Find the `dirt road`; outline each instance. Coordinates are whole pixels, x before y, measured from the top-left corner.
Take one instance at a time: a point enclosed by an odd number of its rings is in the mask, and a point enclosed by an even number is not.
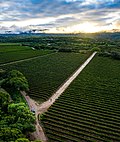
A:
[[[42,140],[42,142],[47,142],[47,137],[46,137],[42,128],[39,123],[38,118],[38,114],[41,114],[47,111],[48,109],[58,98],[67,88],[72,82],[80,73],[89,63],[93,58],[95,56],[97,52],[94,52],[79,68],[62,84],[64,85],[61,85],[57,91],[49,98],[49,100],[41,104],[39,104],[33,100],[28,96],[27,97],[25,92],[22,92],[22,93],[26,100],[28,104],[30,109],[32,110],[34,107],[36,119],[36,130],[33,134],[33,136],[34,136],[36,140]]]
[[[59,99],[58,98],[68,87],[72,82],[80,73],[88,64],[93,58],[96,54],[98,52],[94,52],[80,67],[65,81],[63,85],[59,87],[59,88],[49,99],[49,100],[41,104],[38,109],[38,113],[40,114],[46,112],[44,111],[48,111],[46,110],[57,100],[55,99]]]
[[[44,133],[43,129],[40,125],[38,120],[38,116],[39,112],[38,114],[39,111],[38,110],[40,105],[35,101],[25,94],[27,93],[23,91],[21,91],[21,93],[24,97],[30,109],[31,110],[35,110],[36,124],[35,125],[36,131],[31,134],[32,139],[35,140],[42,140],[42,142],[47,142],[47,139]]]
[[[28,61],[39,58],[51,55],[52,54],[56,54],[56,52],[52,53],[50,53],[43,55],[29,58],[25,59],[17,60],[19,61],[14,61],[7,63],[0,64],[0,66],[4,66],[13,64],[22,62],[27,61]]]

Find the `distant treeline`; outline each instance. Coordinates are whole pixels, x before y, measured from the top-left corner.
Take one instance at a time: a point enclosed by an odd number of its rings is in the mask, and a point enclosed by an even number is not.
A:
[[[96,34],[58,34],[59,35],[55,34],[28,34],[10,35],[0,35],[0,43],[18,43],[24,45],[22,46],[27,46],[25,45],[32,47],[36,49],[41,49],[56,50],[62,52],[77,52],[80,50],[89,50],[96,47],[100,48],[103,51],[112,51],[115,49],[119,50],[120,52],[120,33],[98,33]]]
[[[110,57],[112,57],[114,59],[120,60],[120,52],[114,51],[110,51],[112,52],[103,52],[99,53],[99,56]]]

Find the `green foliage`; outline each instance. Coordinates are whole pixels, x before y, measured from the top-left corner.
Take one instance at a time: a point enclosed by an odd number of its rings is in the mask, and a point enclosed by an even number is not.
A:
[[[44,115],[46,114],[43,113],[39,115],[38,116],[38,120],[43,120],[44,119]]]
[[[22,79],[23,75],[20,71],[14,70],[10,71],[8,74],[8,78],[21,77]]]
[[[24,136],[20,130],[15,128],[7,127],[3,128],[0,129],[1,130],[0,133],[0,139],[5,142],[12,141],[13,141],[20,137],[24,137]]]
[[[120,60],[120,52],[114,51],[110,52],[112,51],[108,52],[105,52],[107,51],[99,53],[99,56],[108,57],[112,57],[113,59]]]
[[[16,142],[30,142],[28,139],[24,138],[20,138],[15,141]]]
[[[53,52],[49,50],[43,50],[45,51],[41,50],[34,50],[30,47],[26,46],[16,45],[10,44],[8,46],[6,42],[6,44],[2,45],[4,44],[1,45],[0,43],[0,54],[1,52],[0,57],[0,64],[6,63],[14,61],[16,61],[20,60],[34,57],[41,56],[51,53]]]
[[[30,88],[29,87],[27,80],[22,73],[16,70],[13,70],[9,72],[6,80],[4,86],[13,88],[14,91],[14,89],[17,90],[21,90],[24,91],[22,90],[26,91]]]
[[[74,141],[78,142],[83,141],[87,142],[90,141],[115,141],[120,142],[120,126],[119,128],[120,120],[120,66],[120,62],[117,60],[113,60],[110,58],[96,56],[85,69],[81,73],[76,79],[60,97],[56,101],[49,109],[45,114],[42,120],[42,123],[45,128],[45,131],[49,141]]]
[[[120,60],[120,52],[114,52],[116,51],[112,52],[111,53],[112,58],[119,60]]]
[[[10,101],[10,96],[5,90],[0,88],[0,109],[1,109],[5,111]]]
[[[27,78],[29,82],[30,88],[30,90],[29,95],[38,100],[42,102],[48,99],[51,95],[72,73],[89,57],[91,53],[87,52],[86,54],[74,53],[63,53],[59,52],[48,56],[45,56],[41,58],[16,64],[12,65],[5,66],[4,68],[11,70],[12,69],[16,69],[22,72]]]
[[[34,142],[43,142],[39,140],[34,140],[36,141],[31,141]]]
[[[5,80],[4,78],[6,77],[6,71],[2,69],[0,69],[0,87],[1,87]]]
[[[35,127],[34,125],[35,121],[35,117],[24,103],[18,103],[16,104],[12,103],[8,105],[8,109],[6,111],[2,110],[0,113],[1,114],[1,118],[0,125],[1,125],[0,130],[0,139],[3,141],[13,141],[19,138],[25,137],[25,135],[26,133],[35,131]]]
[[[11,116],[15,116],[14,119],[13,121],[12,119],[12,123],[14,124],[11,124],[13,128],[14,127],[19,129],[23,132],[25,132],[23,133],[30,131],[28,132],[33,132],[35,130],[34,127],[35,118],[34,116],[26,106],[24,103],[19,103],[15,104],[13,103],[9,105],[8,108],[8,112]]]
[[[95,51],[100,52],[102,50],[98,47],[94,47],[90,50],[94,52]]]
[[[14,141],[17,139],[19,140],[16,141],[21,141],[18,138],[24,138],[22,139],[20,139],[25,141],[24,137],[26,133],[35,131],[35,127],[34,125],[35,121],[35,117],[31,111],[29,109],[24,103],[13,103],[12,97],[3,89],[2,89],[0,85],[0,119],[0,138],[1,142],[5,142]],[[28,86],[28,83],[26,79],[21,72],[20,72],[16,70],[12,70],[6,75],[5,76],[3,83],[0,84],[9,90],[14,90],[16,93],[15,89],[25,89],[25,87],[23,88],[24,85]],[[11,93],[13,93],[13,91],[9,91]],[[3,79],[3,75],[2,78],[0,79]],[[7,88],[8,86],[9,88],[9,89]],[[16,95],[18,95],[17,93]]]
[[[0,78],[4,78],[4,77],[6,73],[6,71],[2,69],[0,69]]]
[[[10,93],[12,100],[15,102],[13,103],[18,103],[22,102],[26,104],[27,106],[27,103],[24,97],[22,97],[24,96],[20,94],[22,93],[18,90],[19,91],[13,90],[8,89],[9,95]]]

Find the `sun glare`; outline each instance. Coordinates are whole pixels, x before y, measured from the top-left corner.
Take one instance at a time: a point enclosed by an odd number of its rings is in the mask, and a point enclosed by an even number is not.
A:
[[[98,32],[102,29],[99,27],[95,25],[97,24],[86,22],[84,23],[72,26],[71,29],[72,31],[77,32],[89,33],[93,33]]]

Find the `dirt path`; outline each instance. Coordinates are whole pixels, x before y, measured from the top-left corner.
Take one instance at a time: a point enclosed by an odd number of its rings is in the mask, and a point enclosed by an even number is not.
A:
[[[98,52],[94,52],[80,67],[65,81],[63,85],[59,87],[59,88],[49,99],[49,100],[41,104],[38,109],[38,113],[40,114],[46,112],[49,107],[57,100],[55,99],[59,99],[58,98],[68,87],[72,82],[80,73],[87,65],[93,58],[96,54]]]
[[[26,100],[28,104],[30,109],[34,109],[33,108],[35,109],[36,123],[36,130],[33,134],[33,136],[34,136],[36,140],[42,140],[42,142],[47,142],[47,137],[46,137],[42,128],[39,123],[38,118],[38,114],[41,114],[47,111],[48,109],[58,98],[68,87],[72,82],[89,63],[93,58],[96,54],[98,52],[94,52],[79,68],[62,84],[64,85],[61,85],[57,91],[49,98],[49,100],[41,104],[39,104],[35,101],[33,100],[28,96],[26,96],[25,92],[22,92],[22,93]]]
[[[27,93],[23,91],[21,91],[21,93],[24,97],[30,109],[31,110],[35,110],[36,124],[35,125],[36,131],[31,134],[32,141],[33,140],[42,140],[42,142],[47,142],[47,139],[44,133],[43,129],[40,125],[38,119],[38,113],[39,115],[38,110],[40,105],[35,101],[25,94]]]
[[[0,66],[4,66],[13,64],[22,62],[27,61],[28,61],[39,58],[51,55],[52,54],[56,54],[56,52],[54,53],[50,53],[43,55],[29,58],[25,59],[17,60],[19,61],[14,61],[7,63],[0,64]]]

